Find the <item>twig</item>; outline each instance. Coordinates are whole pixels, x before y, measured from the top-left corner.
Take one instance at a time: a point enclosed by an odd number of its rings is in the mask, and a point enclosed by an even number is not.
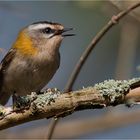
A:
[[[8,108],[1,108],[0,113],[1,120],[0,121],[0,130],[2,130],[8,128],[27,122],[40,119],[46,118],[50,118],[54,117],[56,118],[60,117],[64,117],[71,114],[76,111],[87,109],[103,108],[103,107],[119,105],[120,104],[126,104],[131,105],[135,103],[140,101],[140,88],[134,88],[133,83],[134,84],[139,82],[139,87],[140,85],[140,77],[136,79],[132,79],[127,81],[126,80],[122,81],[117,81],[113,80],[105,81],[102,83],[97,84],[93,87],[91,87],[85,88],[80,90],[62,94],[62,93],[54,91],[53,92],[48,91],[43,94],[38,95],[36,94],[35,93],[24,97],[21,97],[20,102],[18,102],[18,106],[24,105],[25,108],[13,110],[13,111],[7,114],[6,109]],[[136,95],[135,92],[131,92],[137,89],[138,89],[139,92]],[[71,103],[71,98],[73,102],[73,104],[71,104]],[[133,87],[134,89],[132,90]]]
[[[140,122],[139,115],[140,117],[140,110],[138,109],[129,108],[131,109],[127,112],[123,111],[122,113],[121,111],[116,113],[107,113],[103,115],[100,116],[96,115],[98,116],[91,115],[85,118],[78,118],[72,119],[68,121],[64,121],[60,122],[59,127],[58,126],[55,130],[55,132],[53,135],[53,139],[74,139],[78,137],[82,137],[83,135],[92,134],[101,134],[105,131],[110,131],[130,125],[131,126],[135,124],[139,124]],[[18,138],[27,139],[43,139],[44,137],[44,133],[47,132],[48,132],[49,128],[45,124],[40,126],[31,128],[22,128],[22,133],[19,133],[11,131],[7,133],[3,133],[6,131],[2,131],[0,134],[0,137],[1,139],[6,137],[8,134],[8,138],[13,139],[20,139]]]
[[[112,16],[111,20],[103,27],[93,39],[81,56],[74,69],[70,76],[70,77],[65,87],[65,91],[71,91],[74,84],[80,72],[80,71],[88,57],[92,51],[95,47],[96,45],[101,39],[114,25],[118,23],[120,19],[121,19],[130,12],[134,9],[140,6],[140,2],[139,2],[129,7],[125,10],[116,15]],[[51,139],[56,125],[57,124],[59,119],[55,120],[53,120],[52,126],[49,128],[51,128],[48,134],[48,139]]]
[[[86,49],[81,56],[75,67],[75,68],[72,73],[68,82],[65,88],[66,91],[72,90],[73,85],[82,67],[87,59],[91,52],[94,48],[96,45],[106,33],[107,32],[108,32],[110,28],[119,22],[120,18],[121,19],[131,11],[136,8],[140,6],[140,2],[137,3],[129,7],[125,10],[116,15],[112,16],[111,20],[103,27],[93,39]]]
[[[140,121],[139,117],[140,113],[139,109],[135,110],[132,108],[130,108],[130,111],[126,112],[125,111],[121,112],[113,113],[106,113],[106,114],[99,116],[94,115],[96,116],[91,115],[90,117],[79,119],[81,118],[76,119],[72,119],[72,120],[67,122],[65,121],[60,123],[59,127],[56,128],[56,131],[53,137],[55,139],[75,139],[79,137],[85,136],[84,140],[85,139],[89,136],[87,135],[93,135],[91,136],[95,137],[90,139],[94,139],[97,134],[100,135],[106,132],[111,132],[112,130],[115,131],[118,127],[118,129],[122,129],[124,127],[129,125],[130,127],[134,125],[135,124],[139,124],[140,122]],[[119,137],[115,137],[114,135],[113,139],[117,139]],[[36,137],[39,137],[39,131],[38,134]],[[134,137],[135,136],[131,136],[132,140]],[[70,130],[68,131],[64,132],[66,131],[64,130]],[[107,139],[111,139],[111,137]],[[131,133],[133,133],[132,130]],[[139,137],[138,135],[137,139]],[[29,129],[28,131],[30,132]],[[39,130],[39,128],[37,129]],[[40,136],[41,138],[41,135]],[[104,138],[105,140],[105,137]]]

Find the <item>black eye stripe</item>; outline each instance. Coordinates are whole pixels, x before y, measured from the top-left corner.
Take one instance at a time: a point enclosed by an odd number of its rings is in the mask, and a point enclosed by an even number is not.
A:
[[[42,33],[47,34],[51,34],[55,32],[55,30],[50,28],[51,27],[47,27],[47,28],[41,30]]]

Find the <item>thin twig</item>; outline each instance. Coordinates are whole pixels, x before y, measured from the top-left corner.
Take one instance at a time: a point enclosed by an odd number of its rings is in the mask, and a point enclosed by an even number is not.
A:
[[[129,125],[130,126],[134,125],[135,124],[139,124],[140,122],[139,115],[140,117],[140,110],[138,109],[136,109],[130,108],[130,111],[126,112],[125,111],[121,112],[113,113],[108,113],[104,115],[98,116],[91,115],[85,118],[78,118],[67,121],[61,122],[58,128],[56,128],[55,132],[53,135],[53,139],[55,140],[60,139],[58,140],[70,139],[72,140],[85,135],[90,134],[96,134],[98,133],[99,135],[103,133],[103,132],[107,132],[121,128]],[[42,125],[38,127],[33,127],[32,129],[28,128],[22,129],[22,133],[19,133],[11,131],[9,132],[8,130],[8,138],[13,139],[17,139],[21,138],[28,139],[43,139],[44,137],[44,132],[48,132],[49,128],[45,125]],[[1,139],[7,136],[4,132],[0,134],[0,137]]]
[[[87,47],[81,56],[74,69],[70,76],[70,77],[65,87],[65,91],[71,91],[74,84],[85,62],[92,51],[95,47],[96,45],[101,39],[114,25],[118,23],[120,19],[121,19],[130,12],[134,9],[140,6],[140,2],[139,2],[129,7],[125,10],[116,15],[112,16],[111,20],[103,27],[93,39],[89,45]],[[51,139],[56,125],[57,124],[59,119],[55,120],[53,120],[52,126],[49,128],[51,128],[48,134],[48,139]]]
[[[126,112],[125,111],[114,113],[107,113],[103,115],[103,113],[101,116],[95,115],[96,116],[91,115],[90,117],[88,116],[85,118],[71,119],[73,120],[61,122],[58,128],[56,128],[56,131],[54,135],[53,136],[54,139],[62,139],[60,140],[67,139],[75,139],[79,137],[86,136],[90,135],[94,137],[96,134],[100,135],[106,132],[111,132],[112,130],[116,132],[117,130],[116,131],[117,127],[119,129],[129,125],[130,127],[134,125],[135,124],[139,124],[140,122],[139,115],[140,117],[140,110],[138,109],[136,110],[132,108],[130,108],[130,111]],[[34,131],[39,134],[37,135],[36,133],[36,137],[40,138],[43,134],[44,133],[40,134],[42,132],[38,132],[39,128],[38,129],[36,128],[38,130]],[[29,130],[27,130],[26,133],[23,134],[23,137],[25,134],[27,139],[27,134]],[[30,135],[31,135],[35,132],[32,133],[31,131]],[[111,139],[111,135],[109,139],[108,137],[109,140]],[[112,138],[115,139],[115,136]],[[15,136],[17,135],[15,132]],[[91,137],[91,139],[95,139],[93,138]],[[131,137],[132,139],[135,137]],[[20,135],[19,137],[21,137]],[[139,138],[138,136],[137,138]],[[45,131],[45,128],[44,129]],[[69,131],[66,131],[67,130]]]
[[[56,126],[59,121],[59,118],[54,119],[54,117],[51,121],[50,127],[49,127],[47,135],[46,134],[47,138],[46,136],[47,139],[47,140],[51,140],[53,134]]]
[[[80,71],[85,62],[93,49],[94,49],[96,45],[106,33],[107,32],[108,32],[110,28],[119,22],[120,18],[121,19],[131,11],[136,8],[140,6],[140,2],[137,3],[129,7],[125,10],[121,12],[117,15],[116,16],[112,16],[111,20],[103,27],[93,39],[86,49],[81,56],[74,69],[70,77],[70,79],[69,79],[65,88],[66,91],[72,90],[72,88]]]

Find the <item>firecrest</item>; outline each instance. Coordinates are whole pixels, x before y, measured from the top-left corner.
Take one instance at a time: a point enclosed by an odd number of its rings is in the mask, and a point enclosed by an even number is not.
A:
[[[59,48],[62,41],[64,37],[75,35],[73,34],[66,34],[67,31],[72,30],[72,28],[64,28],[62,24],[45,21],[40,21],[42,22],[36,22],[24,28],[20,31],[16,40],[12,47],[1,62],[0,67],[0,104],[5,105],[7,102],[10,96],[14,93],[21,95],[26,95],[31,93],[32,92],[39,92],[52,78],[59,67],[60,63],[60,59]]]

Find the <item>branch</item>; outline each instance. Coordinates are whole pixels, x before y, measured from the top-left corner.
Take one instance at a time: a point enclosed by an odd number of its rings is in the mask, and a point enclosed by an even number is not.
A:
[[[133,79],[126,81],[127,80],[121,81],[117,81],[113,80],[105,81],[102,83],[97,84],[93,87],[88,87],[80,90],[67,93],[59,93],[61,92],[55,89],[49,89],[45,92],[42,94],[37,95],[35,92],[30,95],[18,98],[17,102],[14,105],[14,109],[9,112],[7,108],[1,108],[0,130],[15,126],[23,123],[31,121],[45,118],[60,117],[64,117],[71,114],[76,111],[87,109],[103,108],[103,107],[119,105],[120,104],[124,104],[131,105],[135,102],[139,102],[140,100],[140,88],[135,88],[140,86],[140,78],[135,78],[137,79]],[[134,90],[135,90],[138,89],[139,93],[135,94]]]
[[[130,109],[128,112],[123,110],[123,111],[107,113],[100,115],[102,116],[96,115],[95,116],[93,115],[88,116],[85,118],[81,118],[79,115],[79,118],[74,118],[70,120],[64,121],[61,120],[59,123],[59,127],[56,127],[55,131],[53,135],[53,139],[76,139],[77,137],[81,137],[88,134],[92,134],[93,135],[98,133],[99,135],[104,132],[114,130],[117,128],[121,128],[130,125],[139,124],[140,122],[139,115],[140,117],[140,112],[139,108],[135,109],[131,108]],[[26,139],[44,139],[44,138],[47,134],[49,131],[49,127],[44,124],[37,127],[33,127],[32,130],[30,127],[22,129],[22,133],[17,133],[17,131],[13,132],[14,131],[8,131],[8,138],[13,139],[21,139],[19,138]],[[3,138],[7,138],[7,133],[3,133],[6,131],[3,131],[0,136],[1,140]]]
[[[127,112],[124,111],[115,113],[107,113],[103,115],[99,116],[97,115],[94,116],[92,115],[83,119],[77,118],[79,119],[73,119],[70,121],[61,122],[59,126],[58,128],[57,126],[53,137],[53,139],[74,139],[78,137],[81,137],[85,135],[87,136],[88,135],[96,136],[98,133],[98,135],[102,135],[102,134],[113,130],[114,132],[117,128],[120,129],[121,129],[126,126],[132,126],[135,124],[139,124],[140,122],[140,121],[139,117],[140,113],[139,109],[135,110],[135,108],[133,111],[131,110]],[[26,133],[22,134],[22,136],[17,136],[17,134],[14,135],[17,137],[27,136],[25,137],[28,138],[29,138],[29,134],[31,138],[31,135],[36,133],[36,136],[33,137],[38,138],[42,138],[40,137],[44,135],[43,131],[42,133],[37,131],[40,128],[36,128],[30,131],[28,130],[25,130]],[[47,131],[47,127],[43,129],[41,125],[41,131],[42,129]],[[114,135],[113,139],[117,139]],[[70,131],[65,131],[65,130],[69,130]],[[131,137],[132,139],[135,137]],[[111,136],[110,138],[107,139],[111,139]],[[36,131],[33,130],[37,129],[36,130]],[[91,139],[93,139],[92,137]]]
[[[69,91],[73,89],[72,88],[77,78],[78,74],[79,74],[82,67],[90,54],[95,47],[96,45],[109,30],[115,25],[125,16],[134,9],[140,6],[140,2],[138,2],[134,4],[123,11],[116,15],[112,16],[111,20],[101,29],[93,39],[89,45],[88,45],[86,49],[81,56],[75,67],[65,88],[65,91]]]
[[[112,17],[110,21],[103,27],[93,39],[89,45],[87,47],[81,56],[74,69],[71,74],[69,79],[65,87],[65,90],[63,91],[67,92],[71,91],[74,84],[82,68],[88,57],[92,51],[95,47],[96,45],[102,38],[114,25],[118,23],[120,19],[121,19],[130,12],[134,9],[140,6],[140,2],[139,2],[135,4],[127,8],[127,9]],[[56,120],[54,120],[51,125],[50,130],[48,134],[48,139],[51,139],[54,130],[56,125],[57,125],[58,121],[58,119]]]

